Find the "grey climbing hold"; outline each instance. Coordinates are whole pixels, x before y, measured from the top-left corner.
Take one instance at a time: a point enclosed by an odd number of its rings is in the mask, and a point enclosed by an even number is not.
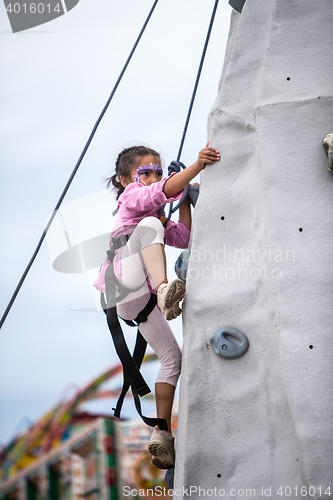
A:
[[[191,252],[187,249],[182,251],[177,260],[175,264],[175,272],[178,278],[182,280],[185,284],[186,282],[186,278],[187,272],[190,253]]]
[[[191,185],[190,186],[188,192],[188,196],[193,207],[195,207],[199,194],[199,186],[195,184]]]
[[[328,168],[329,172],[333,174],[333,133],[328,133],[323,140],[323,145],[328,157]]]
[[[241,13],[246,0],[229,0],[229,4],[236,10],[240,13]]]
[[[173,468],[169,468],[171,469],[168,469],[165,475],[165,483],[167,488],[169,489],[173,489],[174,487],[174,473],[175,469]]]
[[[215,332],[210,341],[210,343],[215,353],[225,359],[234,359],[238,358],[242,356],[247,352],[249,345],[248,339],[244,333],[240,330],[234,327],[230,326],[222,326]]]

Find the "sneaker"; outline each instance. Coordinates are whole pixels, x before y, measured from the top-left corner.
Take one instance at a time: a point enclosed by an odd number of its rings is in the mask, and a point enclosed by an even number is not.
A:
[[[183,281],[179,279],[175,279],[170,283],[162,283],[158,288],[157,295],[157,299],[158,305],[162,312],[165,316],[168,321],[174,319],[181,314],[182,310],[179,306],[179,302],[184,298],[186,289]]]
[[[152,434],[148,448],[153,457],[152,463],[159,469],[168,469],[175,466],[175,461],[174,437],[170,436],[166,431],[160,430],[158,426],[156,426]]]

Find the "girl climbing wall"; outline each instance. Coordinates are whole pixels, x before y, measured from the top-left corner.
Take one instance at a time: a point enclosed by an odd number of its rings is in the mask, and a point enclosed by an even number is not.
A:
[[[116,162],[116,173],[107,181],[117,189],[118,211],[111,237],[111,246],[120,239],[125,237],[122,244],[114,251],[113,269],[118,285],[116,302],[118,315],[126,320],[133,320],[147,304],[151,293],[157,294],[157,304],[144,323],[140,324],[140,332],[156,353],[162,364],[156,380],[155,388],[157,416],[166,420],[168,429],[160,430],[157,425],[154,431],[148,449],[152,453],[154,465],[159,468],[169,468],[174,466],[174,440],[172,436],[170,422],[175,389],[180,374],[181,356],[179,347],[167,321],[176,318],[181,312],[179,305],[185,294],[185,286],[182,280],[177,279],[169,283],[167,277],[164,244],[186,249],[190,239],[191,216],[190,204],[187,199],[180,208],[178,223],[168,221],[165,228],[160,220],[161,210],[164,204],[172,202],[180,198],[186,185],[208,164],[212,164],[220,159],[219,152],[207,144],[200,152],[197,161],[188,168],[163,179],[160,155],[154,150],[141,146],[137,146],[125,149],[119,155]],[[111,262],[107,259],[104,263],[95,285],[98,290],[105,292],[105,273]]]

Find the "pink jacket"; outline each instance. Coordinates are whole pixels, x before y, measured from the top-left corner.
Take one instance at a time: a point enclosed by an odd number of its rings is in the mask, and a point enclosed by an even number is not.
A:
[[[164,184],[168,178],[165,178],[160,181],[153,183],[149,186],[145,186],[139,183],[135,182],[129,184],[119,198],[118,203],[118,212],[116,216],[115,223],[110,238],[131,233],[140,221],[147,216],[153,216],[159,218],[162,205],[173,202],[181,198],[183,190],[174,197],[168,199],[163,191]],[[190,236],[190,229],[186,224],[181,221],[176,223],[170,219],[165,230],[165,241],[167,245],[183,249],[188,247]],[[103,264],[98,277],[93,285],[100,291],[105,293],[105,272],[110,262],[107,258]],[[114,267],[116,275],[119,280],[121,249],[119,249],[114,260]]]

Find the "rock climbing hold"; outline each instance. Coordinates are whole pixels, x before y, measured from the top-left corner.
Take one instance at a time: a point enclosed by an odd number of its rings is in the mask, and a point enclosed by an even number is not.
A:
[[[210,341],[210,343],[215,353],[225,359],[234,359],[238,358],[242,356],[247,352],[249,345],[248,339],[244,333],[240,330],[234,327],[230,326],[222,326],[215,332]]]
[[[328,169],[333,175],[333,133],[328,133],[323,140],[323,145],[328,157]]]
[[[187,249],[186,249],[181,252],[175,264],[175,272],[178,278],[182,280],[185,284],[186,282],[186,276],[187,272],[190,253],[191,252]]]
[[[194,185],[190,185],[188,192],[188,196],[193,207],[195,207],[197,201],[199,196],[199,185],[193,184]]]
[[[246,0],[229,0],[229,4],[236,10],[240,13],[241,13]]]

